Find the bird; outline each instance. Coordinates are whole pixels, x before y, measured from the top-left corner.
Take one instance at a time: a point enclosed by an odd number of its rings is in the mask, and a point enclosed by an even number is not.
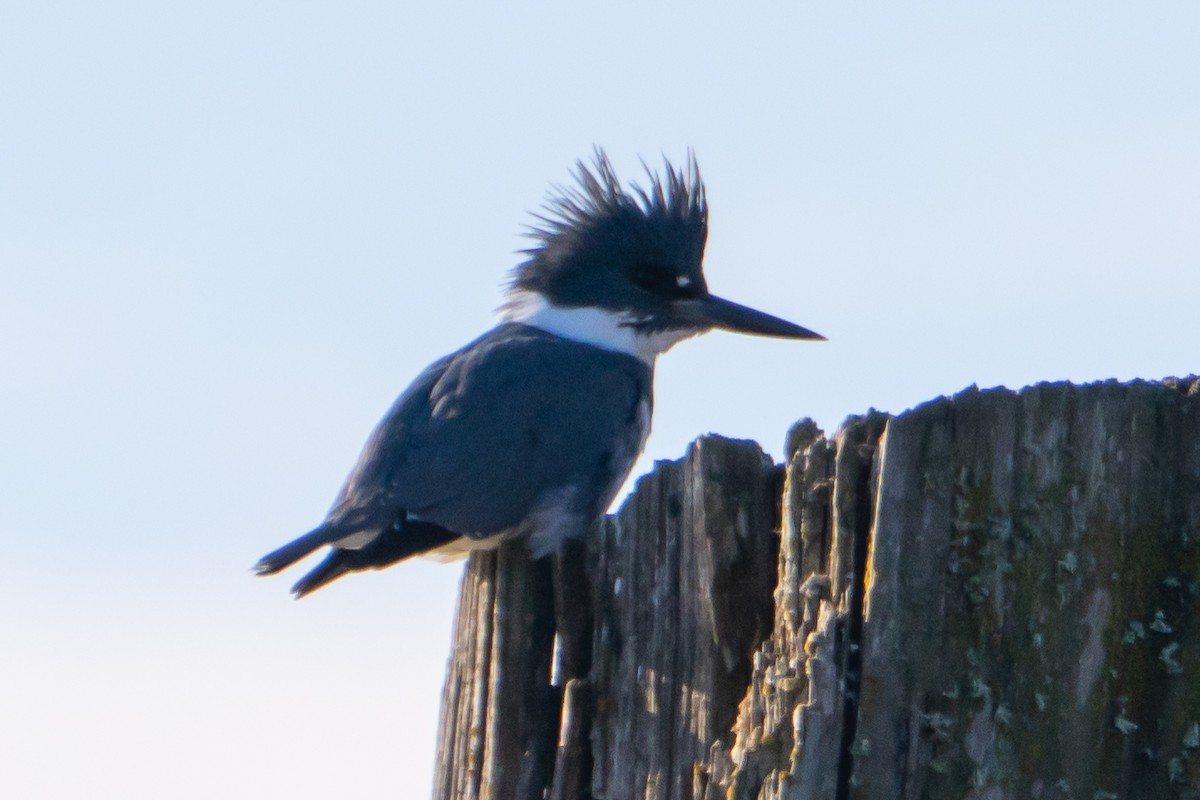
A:
[[[606,153],[597,146],[591,162],[576,161],[573,185],[555,185],[526,233],[533,242],[510,275],[498,325],[460,349],[430,364],[402,393],[375,428],[324,520],[315,529],[264,556],[253,568],[260,575],[276,574],[320,548],[329,548],[324,559],[291,588],[297,599],[351,572],[387,567],[418,554],[450,560],[510,540],[523,540],[532,559],[550,555],[565,538],[581,538],[611,504],[645,445],[651,422],[655,359],[680,341],[714,329],[800,340],[825,339],[807,328],[710,294],[702,268],[708,232],[708,201],[694,153],[677,169],[665,158],[661,176],[643,162],[647,183],[622,186]]]

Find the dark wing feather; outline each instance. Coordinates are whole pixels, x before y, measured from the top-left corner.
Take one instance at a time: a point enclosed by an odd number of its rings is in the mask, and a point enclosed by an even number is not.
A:
[[[636,459],[641,443],[639,404],[650,396],[650,368],[633,357],[574,342],[523,325],[505,324],[429,368],[401,397],[375,431],[326,524],[338,525],[354,517],[377,518],[381,509],[402,509],[428,521],[468,536],[481,537],[511,529],[526,518],[546,492],[565,486],[576,487],[577,512],[600,514]]]

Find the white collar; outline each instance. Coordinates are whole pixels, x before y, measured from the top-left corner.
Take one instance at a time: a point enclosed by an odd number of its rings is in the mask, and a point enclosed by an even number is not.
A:
[[[657,356],[685,338],[695,335],[700,331],[683,329],[671,329],[646,333],[634,326],[641,319],[630,311],[610,311],[593,307],[557,307],[538,292],[516,291],[502,308],[504,320],[532,326],[565,338],[613,351],[632,355],[653,368]]]

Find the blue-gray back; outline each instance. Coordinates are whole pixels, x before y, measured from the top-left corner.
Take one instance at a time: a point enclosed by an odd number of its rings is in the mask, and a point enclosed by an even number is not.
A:
[[[652,377],[649,367],[636,358],[565,339],[526,325],[505,323],[426,369],[398,399],[372,434],[326,522],[351,522],[360,517],[379,519],[390,509],[401,510],[465,535],[481,537],[509,530],[523,521],[547,492],[574,486],[574,509],[589,516],[601,514],[637,458],[648,419]]]

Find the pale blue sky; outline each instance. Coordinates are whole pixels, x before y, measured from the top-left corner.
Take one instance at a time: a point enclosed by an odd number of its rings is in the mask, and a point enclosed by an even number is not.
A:
[[[872,406],[894,412],[965,386],[1142,377],[1198,372],[1200,232],[1200,7],[1193,3],[749,4],[536,4],[407,6],[398,2],[210,3],[8,3],[0,14],[0,531],[7,568],[0,589],[0,795],[27,798],[358,798],[426,796],[458,568],[420,562],[342,581],[299,604],[287,598],[288,579],[251,579],[255,558],[318,522],[373,424],[421,366],[487,328],[529,214],[595,143],[606,147],[623,176],[638,178],[638,157],[679,159],[693,146],[706,179],[713,213],[706,271],[713,291],[824,332],[831,341],[812,345],[715,334],[682,344],[659,362],[655,426],[640,473],[705,431],[758,439],[777,457],[789,423],[809,414],[827,428]]]

